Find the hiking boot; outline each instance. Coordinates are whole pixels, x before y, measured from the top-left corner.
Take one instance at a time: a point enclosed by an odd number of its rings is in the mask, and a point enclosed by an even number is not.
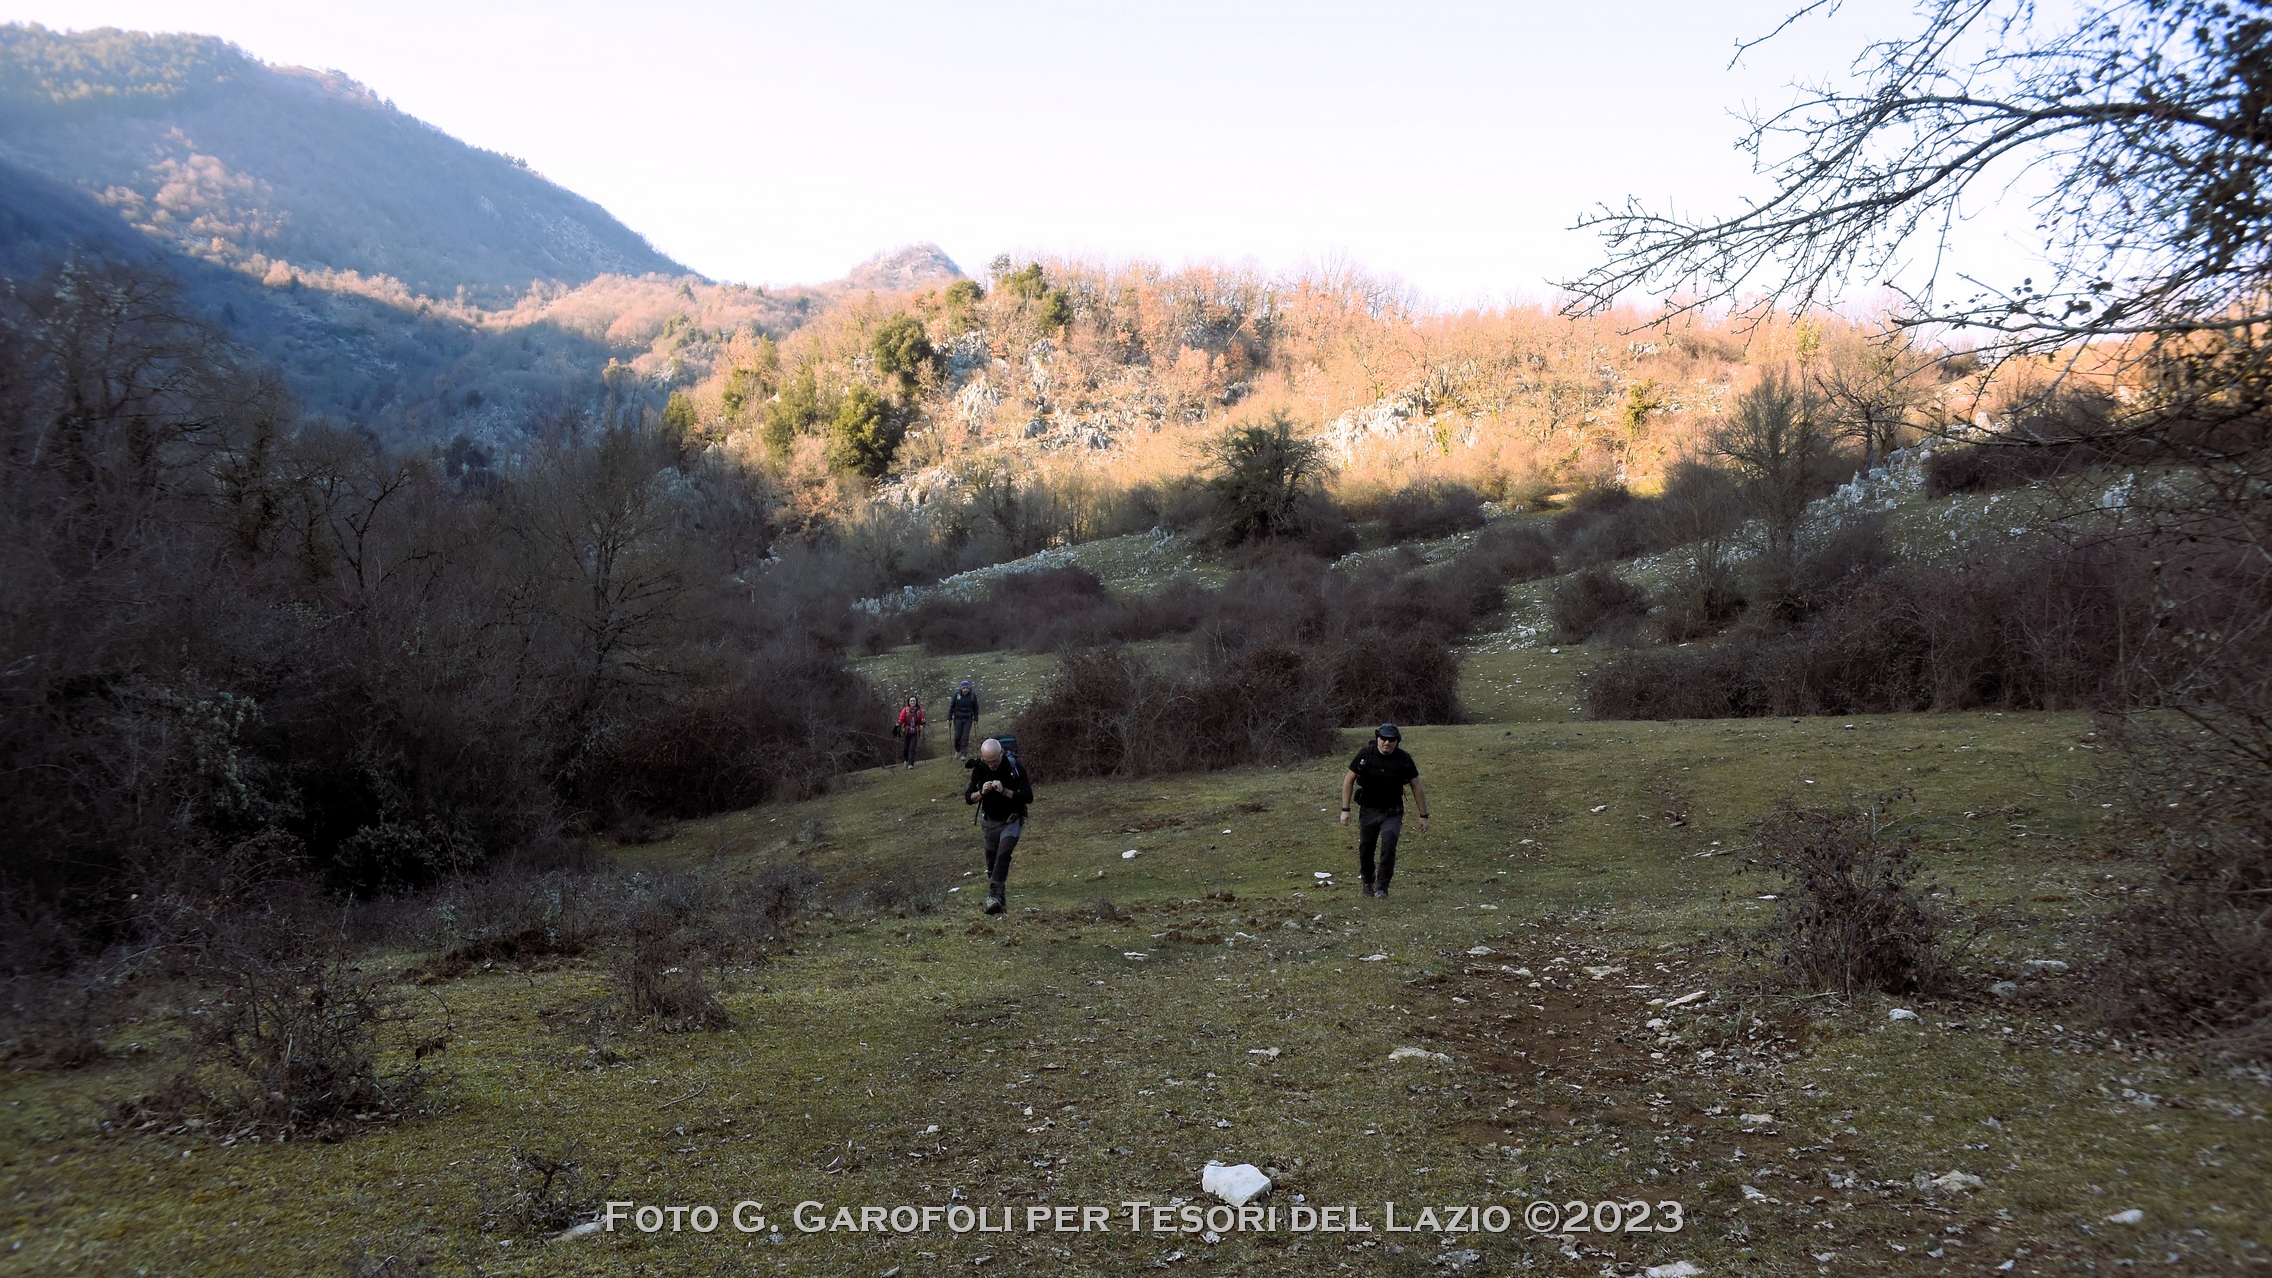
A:
[[[1378,886],[1373,890],[1372,895],[1378,898],[1386,898],[1389,894],[1388,887],[1384,884]]]
[[[1369,880],[1364,880],[1361,884],[1361,894],[1366,897],[1372,897],[1375,893],[1374,884]]]
[[[990,895],[987,899],[984,906],[984,912],[991,915],[1004,913],[1005,901],[1000,895]]]

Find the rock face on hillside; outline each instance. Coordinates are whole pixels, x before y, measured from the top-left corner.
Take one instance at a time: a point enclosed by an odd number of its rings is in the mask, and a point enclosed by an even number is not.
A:
[[[874,256],[853,268],[840,284],[846,289],[882,292],[896,292],[944,286],[965,277],[964,272],[935,244],[926,242],[907,246]]]
[[[604,274],[687,273],[597,205],[544,179],[512,158],[469,146],[404,113],[341,73],[269,66],[216,37],[101,31],[59,34],[36,26],[0,26],[0,158],[94,195],[131,225],[194,257],[258,273],[267,261],[307,270],[392,276],[419,295],[503,301],[543,279],[578,284]]]

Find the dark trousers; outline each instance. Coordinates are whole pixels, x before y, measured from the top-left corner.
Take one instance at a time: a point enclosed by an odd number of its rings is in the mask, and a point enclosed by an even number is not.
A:
[[[957,718],[952,721],[953,725],[953,749],[958,757],[967,755],[968,744],[974,723],[973,719]]]
[[[1396,854],[1404,814],[1401,808],[1393,810],[1359,807],[1359,851],[1361,876],[1364,882],[1385,891],[1393,874]],[[1375,855],[1376,843],[1379,853],[1377,864]]]
[[[919,733],[915,731],[907,731],[903,737],[904,763],[911,765],[916,761],[919,741]]]
[[[1022,834],[1022,817],[1014,817],[1007,821],[981,820],[990,897],[1006,898],[1005,888],[1015,846]]]

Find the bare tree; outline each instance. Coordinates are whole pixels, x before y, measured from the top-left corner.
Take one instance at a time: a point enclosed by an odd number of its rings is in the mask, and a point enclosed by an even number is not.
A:
[[[2172,712],[2127,720],[2141,787],[2184,800],[2158,809],[2170,890],[2145,907],[2120,985],[2145,1014],[2246,1035],[2266,1051],[2272,956],[2272,674],[2272,276],[2272,12],[2259,0],[2137,0],[2041,9],[2029,0],[1925,0],[1916,31],[1866,47],[1846,81],[1802,86],[1792,106],[1752,118],[1746,146],[1773,190],[1732,216],[1693,220],[1629,205],[1586,220],[1607,238],[1609,260],[1570,285],[1573,310],[1603,309],[1631,289],[1678,291],[1666,316],[1725,306],[1756,318],[1820,306],[1854,285],[1895,284],[1912,261],[1927,268],[1891,318],[1896,332],[1939,328],[1968,334],[1989,367],[2041,356],[2055,373],[2039,383],[2047,403],[2086,361],[2128,383],[2107,413],[2016,412],[1995,443],[2168,464],[2186,472],[2173,482],[2118,480],[2076,531],[2136,538],[2153,567],[2156,625],[2131,665],[2132,703]],[[2018,184],[2043,192],[2032,203],[2046,274],[1999,288],[1936,269],[1967,201],[1993,198]],[[1813,0],[1783,25],[1836,9],[1835,0]]]
[[[1872,44],[1855,61],[1849,83],[1805,85],[1789,108],[1752,117],[1744,146],[1774,191],[1727,218],[1691,220],[1630,204],[1583,220],[1606,236],[1610,260],[1570,284],[1573,310],[1599,310],[1635,287],[1684,288],[1670,314],[1728,305],[1752,312],[1808,310],[1857,282],[1891,283],[1913,256],[1937,262],[1967,200],[2029,170],[2049,180],[2034,209],[2052,276],[2003,288],[1966,280],[1974,291],[1953,299],[1938,271],[1905,295],[1896,326],[1952,325],[1975,334],[1988,356],[2065,351],[2079,341],[2135,337],[2169,350],[2256,342],[2272,308],[2272,100],[2263,83],[2272,25],[2260,6],[2211,0],[2133,0],[2083,10],[2061,27],[2024,0],[1930,0],[1914,34]],[[2259,350],[2224,375],[2262,374]],[[1833,0],[1815,0],[1783,25],[1835,7]]]
[[[1811,388],[1820,401],[1832,437],[1860,445],[1865,473],[1901,445],[1903,434],[1911,429],[1913,416],[1939,382],[1932,376],[1934,359],[1897,331],[1854,348],[1834,351],[1810,372]]]
[[[1764,525],[1767,557],[1778,564],[1786,560],[1803,522],[1827,453],[1827,440],[1799,383],[1771,370],[1753,387],[1738,396],[1725,423],[1712,435],[1711,450],[1730,464],[1740,478],[1742,498]]]

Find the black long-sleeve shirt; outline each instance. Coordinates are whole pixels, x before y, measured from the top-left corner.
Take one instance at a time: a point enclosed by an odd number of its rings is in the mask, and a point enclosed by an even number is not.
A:
[[[952,697],[948,710],[951,720],[974,720],[980,715],[979,705],[975,690],[958,690]]]
[[[1005,754],[999,765],[990,766],[981,758],[972,760],[965,796],[966,803],[977,803],[985,820],[1004,821],[1022,817],[1033,798],[1033,791],[1029,778],[1011,756]],[[987,781],[1000,781],[1004,789],[996,792],[982,792]]]

